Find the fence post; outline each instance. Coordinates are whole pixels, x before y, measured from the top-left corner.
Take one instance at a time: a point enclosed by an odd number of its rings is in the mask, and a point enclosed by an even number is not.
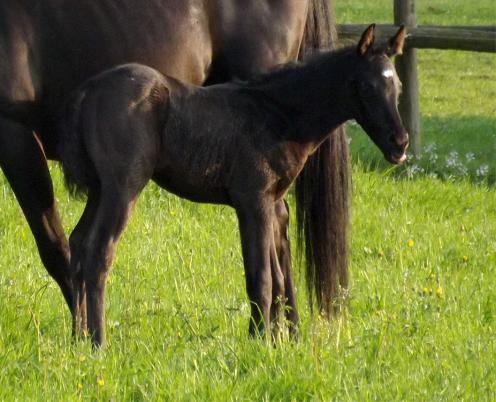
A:
[[[408,47],[404,49],[403,55],[396,58],[396,67],[399,77],[403,84],[403,91],[399,105],[399,110],[406,128],[410,136],[410,145],[414,155],[419,156],[421,147],[420,130],[419,97],[417,63],[417,56],[415,48]],[[394,21],[395,25],[405,25],[407,28],[416,26],[416,21],[415,0],[394,0]]]

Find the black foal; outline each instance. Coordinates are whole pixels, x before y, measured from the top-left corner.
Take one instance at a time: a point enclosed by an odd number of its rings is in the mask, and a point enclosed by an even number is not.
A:
[[[63,167],[68,184],[88,194],[88,201],[82,217],[70,238],[75,305],[74,331],[80,333],[89,330],[95,345],[104,343],[104,296],[107,275],[113,259],[116,244],[138,195],[150,179],[174,194],[194,201],[229,205],[235,208],[239,221],[248,296],[251,303],[250,334],[263,332],[267,323],[277,323],[282,308],[286,309],[288,320],[296,327],[298,319],[291,274],[281,259],[290,258],[288,243],[280,228],[285,227],[287,216],[276,212],[286,211],[283,197],[309,157],[336,127],[355,118],[391,163],[403,162],[409,139],[396,110],[400,84],[390,57],[401,52],[405,35],[403,27],[384,47],[374,47],[374,25],[365,31],[356,47],[321,54],[302,64],[292,65],[250,81],[219,85],[206,88],[187,85],[143,65],[133,64],[116,67],[88,81],[73,94],[63,114],[61,126]],[[315,272],[306,276],[315,279]],[[326,283],[316,283],[321,288]]]

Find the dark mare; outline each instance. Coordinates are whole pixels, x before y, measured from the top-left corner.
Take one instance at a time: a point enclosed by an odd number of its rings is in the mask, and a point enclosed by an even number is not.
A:
[[[104,297],[107,277],[115,252],[117,242],[140,192],[151,179],[170,192],[193,201],[231,205],[236,211],[239,222],[247,289],[251,305],[250,334],[268,333],[267,324],[272,322],[277,328],[283,309],[293,329],[298,325],[292,278],[279,261],[276,211],[289,187],[299,174],[308,158],[335,129],[349,119],[355,118],[391,163],[404,162],[408,139],[397,109],[400,82],[389,57],[402,51],[405,34],[404,27],[384,46],[374,47],[374,24],[364,32],[357,46],[314,56],[304,63],[289,66],[246,82],[221,84],[205,88],[185,84],[141,64],[126,64],[105,72],[89,80],[73,93],[60,118],[61,156],[67,184],[75,191],[84,191],[88,197],[86,208],[70,239],[75,299],[75,333],[82,334],[88,329],[95,345],[104,344]],[[85,297],[87,311],[83,311]]]
[[[35,238],[41,258],[50,275],[57,281],[71,310],[73,297],[69,267],[70,251],[59,218],[46,159],[59,159],[57,152],[58,135],[54,129],[56,112],[71,91],[91,76],[119,64],[136,62],[151,66],[162,73],[196,85],[220,83],[235,78],[244,79],[278,65],[301,58],[319,48],[331,48],[334,42],[334,25],[330,13],[330,0],[30,0],[0,0],[0,165],[14,191]],[[340,286],[346,286],[347,276],[348,185],[349,177],[346,136],[340,128],[332,139],[324,142],[307,165],[296,186],[299,231],[306,240],[306,262],[314,267],[315,298],[323,311],[329,313],[333,298]],[[289,242],[287,238],[288,212],[285,203],[278,202],[273,225],[277,227],[279,260],[286,272],[290,272]]]

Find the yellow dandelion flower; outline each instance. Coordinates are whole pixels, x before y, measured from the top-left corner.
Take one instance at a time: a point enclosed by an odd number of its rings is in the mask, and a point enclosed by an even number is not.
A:
[[[443,295],[443,288],[441,287],[439,287],[436,289],[436,293],[437,297],[442,297]]]
[[[423,288],[423,293],[426,294],[428,293],[428,288],[426,287]]]
[[[409,239],[408,241],[408,245],[410,248],[414,247],[415,243],[413,239]]]
[[[102,387],[103,385],[104,387],[104,379],[101,377],[100,376],[97,380],[97,384]]]
[[[78,383],[77,386],[77,387],[79,390],[83,389],[83,387],[82,383]]]

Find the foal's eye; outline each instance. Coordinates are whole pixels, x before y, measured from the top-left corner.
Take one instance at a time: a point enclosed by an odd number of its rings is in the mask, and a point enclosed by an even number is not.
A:
[[[374,86],[370,81],[362,81],[358,83],[358,88],[360,92],[366,95],[372,93],[375,87]]]

